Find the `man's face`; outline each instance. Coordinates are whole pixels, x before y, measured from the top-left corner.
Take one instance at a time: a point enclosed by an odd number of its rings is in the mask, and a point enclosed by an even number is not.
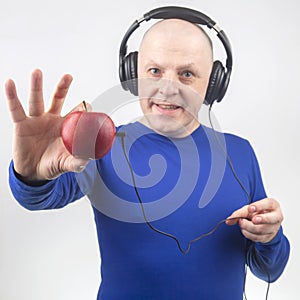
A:
[[[212,58],[211,49],[207,39],[197,26],[181,20],[164,20],[156,25],[146,34],[139,50],[138,67],[138,83],[140,104],[144,114],[143,123],[157,132],[167,136],[180,137],[188,135],[196,129],[199,125],[198,114],[204,99],[208,83],[212,65]]]

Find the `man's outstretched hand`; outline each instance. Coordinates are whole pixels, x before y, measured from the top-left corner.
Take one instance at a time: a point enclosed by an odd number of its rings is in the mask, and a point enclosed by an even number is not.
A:
[[[13,132],[13,158],[15,171],[20,175],[25,182],[29,182],[53,179],[64,172],[73,171],[77,172],[82,170],[86,165],[89,160],[80,159],[73,157],[66,149],[63,144],[61,137],[61,130],[64,119],[61,115],[62,108],[70,86],[72,81],[72,76],[68,74],[64,75],[59,81],[56,87],[50,103],[50,108],[45,112],[43,93],[43,83],[42,72],[37,69],[31,73],[30,91],[28,105],[28,114],[26,114],[21,102],[18,98],[15,83],[10,78],[5,84],[5,89],[8,106],[12,121],[14,125]],[[82,110],[85,108],[81,105],[74,110]]]

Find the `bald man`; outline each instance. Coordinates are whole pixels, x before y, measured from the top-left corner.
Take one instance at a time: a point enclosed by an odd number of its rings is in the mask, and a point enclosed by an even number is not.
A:
[[[17,201],[30,210],[61,208],[87,195],[93,205],[101,258],[101,282],[97,300],[172,299],[221,299],[242,300],[245,275],[245,266],[248,265],[254,274],[265,281],[275,281],[282,273],[289,257],[289,243],[283,232],[281,224],[283,218],[279,203],[273,199],[267,198],[254,152],[248,141],[231,134],[224,134],[227,152],[242,183],[238,183],[211,130],[200,123],[198,114],[204,99],[213,62],[212,50],[209,39],[199,27],[186,21],[174,19],[157,22],[145,35],[140,46],[138,59],[139,97],[143,115],[141,120],[117,128],[122,137],[117,137],[111,150],[104,158],[90,162],[73,157],[64,148],[60,135],[63,119],[61,115],[62,106],[72,79],[71,75],[65,75],[58,84],[48,111],[44,110],[41,71],[35,70],[31,77],[31,90],[29,100],[29,116],[26,115],[18,98],[13,81],[7,80],[6,87],[8,104],[14,125],[14,137],[13,158],[10,168],[10,186]],[[218,166],[224,164],[223,173],[216,191],[205,207],[199,208],[199,200],[210,180],[211,168],[216,159]],[[227,224],[214,227],[219,221],[227,219]],[[205,235],[215,228],[214,233]]]

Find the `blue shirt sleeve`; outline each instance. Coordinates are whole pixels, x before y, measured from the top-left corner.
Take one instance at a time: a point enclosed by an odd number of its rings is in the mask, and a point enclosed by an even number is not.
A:
[[[29,210],[35,210],[52,209],[61,208],[76,200],[80,199],[84,196],[78,184],[76,177],[74,173],[66,173],[53,180],[48,181],[43,184],[39,186],[32,186],[27,184],[23,182],[16,176],[13,165],[13,161],[11,161],[9,168],[9,184],[13,195],[19,204],[25,208]]]
[[[267,243],[251,243],[248,252],[247,258],[247,262],[253,274],[254,274],[259,278],[268,282],[273,282],[277,280],[283,272],[288,261],[289,257],[290,249],[290,245],[288,240],[283,233],[282,226],[279,231],[273,240]]]
[[[259,278],[268,282],[273,282],[277,280],[283,272],[289,259],[290,249],[289,241],[283,233],[283,229],[281,226],[279,231],[273,240],[268,243],[256,243],[249,241],[249,247],[247,253],[247,263],[252,273]],[[252,167],[251,198],[253,202],[261,199],[267,197],[264,191],[260,168],[255,153],[249,143],[250,149],[250,155],[252,163]]]

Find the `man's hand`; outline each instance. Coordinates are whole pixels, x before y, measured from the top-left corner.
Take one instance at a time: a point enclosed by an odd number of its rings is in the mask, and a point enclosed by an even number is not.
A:
[[[61,129],[64,118],[61,116],[61,112],[63,104],[72,80],[72,76],[67,74],[61,78],[53,94],[49,110],[45,112],[44,108],[42,74],[41,70],[34,70],[31,76],[30,92],[28,106],[28,114],[27,116],[22,105],[18,98],[14,82],[10,79],[5,83],[5,88],[8,106],[14,126],[13,137],[13,153],[14,167],[17,173],[27,182],[52,179],[65,172],[82,170],[87,163],[87,160],[76,159],[68,153],[63,144],[61,137]]]
[[[259,242],[264,243],[270,242],[276,235],[280,227],[283,220],[283,215],[279,203],[275,200],[270,198],[266,198],[261,200],[245,206],[233,212],[226,222],[226,224],[231,225],[239,224],[242,234],[247,238],[255,242]],[[242,218],[240,219],[229,220],[232,218]]]

